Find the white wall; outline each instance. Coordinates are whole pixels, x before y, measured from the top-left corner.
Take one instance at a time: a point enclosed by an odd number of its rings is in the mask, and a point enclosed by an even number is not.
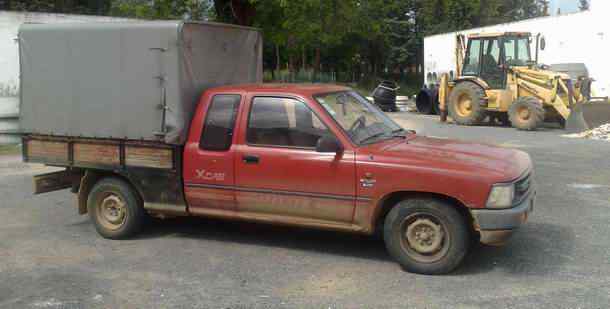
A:
[[[540,63],[548,64],[565,63],[585,63],[591,77],[595,79],[593,86],[593,96],[610,96],[610,64],[607,54],[610,49],[610,22],[606,16],[610,8],[610,1],[604,0],[593,0],[589,11],[558,16],[544,17],[468,30],[458,32],[463,34],[510,31],[521,31],[544,34],[546,41],[546,49],[540,52]],[[445,72],[455,71],[455,32],[426,37],[424,41],[424,64],[426,77],[430,73],[438,75]],[[535,46],[531,46],[534,51]]]
[[[0,11],[0,144],[18,142],[17,136],[3,133],[16,131],[18,127],[18,119],[14,116],[18,113],[19,71],[18,46],[14,39],[17,38],[19,26],[24,23],[56,23],[79,22],[89,22],[94,21],[109,22],[126,19],[97,16],[57,14],[16,12]]]

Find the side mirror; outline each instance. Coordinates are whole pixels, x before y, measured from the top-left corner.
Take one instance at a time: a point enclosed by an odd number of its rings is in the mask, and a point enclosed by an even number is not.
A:
[[[544,36],[543,35],[540,39],[540,50],[544,51],[546,46],[546,41]]]
[[[316,151],[322,153],[337,153],[342,152],[343,148],[339,141],[333,136],[324,136],[320,138],[319,138],[316,145]]]

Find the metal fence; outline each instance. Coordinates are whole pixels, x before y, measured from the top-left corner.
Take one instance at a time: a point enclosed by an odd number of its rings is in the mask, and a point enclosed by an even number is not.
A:
[[[0,97],[0,145],[13,144],[19,143],[20,139],[18,134],[19,106],[19,101],[18,97]]]

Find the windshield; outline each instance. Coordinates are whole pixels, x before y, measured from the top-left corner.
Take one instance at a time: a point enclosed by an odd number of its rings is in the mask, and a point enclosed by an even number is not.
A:
[[[510,37],[504,39],[504,47],[506,62],[507,65],[512,66],[526,66],[531,61],[529,41],[529,38],[525,37]]]
[[[394,137],[404,131],[400,126],[393,121],[381,111],[370,103],[369,101],[354,91],[345,91],[316,95],[315,98],[328,112],[356,144],[367,144]]]

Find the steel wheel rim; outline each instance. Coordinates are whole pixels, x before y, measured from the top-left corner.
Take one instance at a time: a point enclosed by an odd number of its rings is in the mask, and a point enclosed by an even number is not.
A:
[[[446,255],[449,249],[451,242],[451,238],[446,228],[439,218],[433,215],[426,213],[414,213],[405,218],[401,224],[400,229],[401,246],[405,253],[420,263],[432,263],[436,262]]]
[[[105,228],[111,230],[116,230],[121,228],[124,224],[126,220],[127,214],[126,209],[126,205],[124,201],[119,195],[112,193],[108,193],[102,197],[100,202],[96,208],[96,215],[100,224]]]
[[[526,121],[530,119],[531,114],[529,109],[526,107],[523,106],[519,108],[517,112],[519,116],[519,117],[522,121]]]
[[[464,93],[460,95],[459,96],[457,102],[457,112],[460,116],[464,117],[469,116],[472,112],[472,100],[468,94]]]

